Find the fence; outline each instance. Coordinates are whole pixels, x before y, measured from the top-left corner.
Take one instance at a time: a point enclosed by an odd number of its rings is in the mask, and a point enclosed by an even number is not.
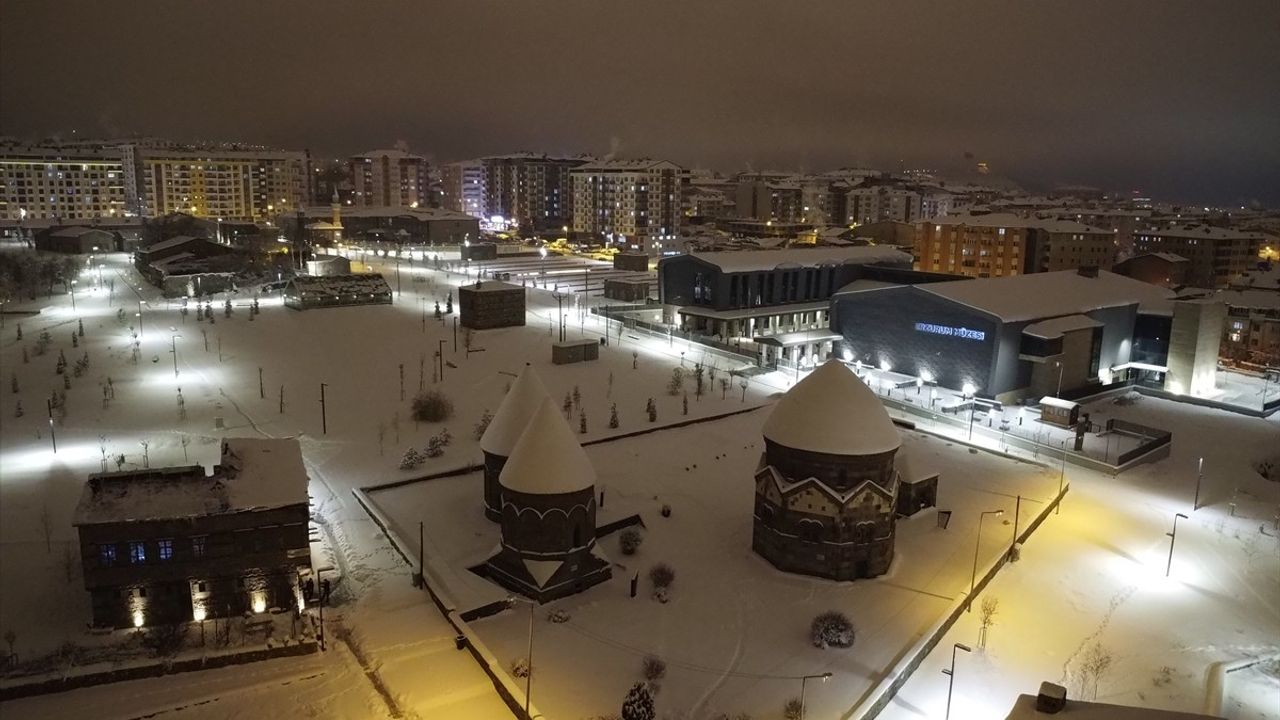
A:
[[[1172,433],[1167,431],[1119,419],[1112,418],[1107,420],[1106,427],[1109,432],[1118,432],[1144,438],[1146,441],[1130,451],[1119,454],[1116,461],[1116,466],[1122,466],[1135,459],[1171,443]]]

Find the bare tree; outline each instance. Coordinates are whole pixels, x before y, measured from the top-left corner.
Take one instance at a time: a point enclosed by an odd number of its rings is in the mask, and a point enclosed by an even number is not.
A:
[[[980,612],[980,626],[979,647],[985,649],[989,630],[994,624],[994,619],[998,612],[999,602],[997,598],[991,597],[984,597],[981,603]]]

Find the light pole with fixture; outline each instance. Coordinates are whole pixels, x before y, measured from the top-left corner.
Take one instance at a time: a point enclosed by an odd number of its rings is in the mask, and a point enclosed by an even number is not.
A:
[[[959,643],[954,643],[951,661],[951,665],[949,669],[945,668],[941,671],[949,677],[947,702],[944,720],[949,720],[949,716],[954,680],[954,672],[955,666],[956,650],[962,650],[968,653],[972,651],[970,647]]]
[[[525,679],[526,680],[524,712],[526,717],[529,716],[531,689],[532,670],[533,666],[532,662],[532,658],[534,631],[534,611],[537,604],[534,600],[524,599],[523,601],[528,603],[530,612],[529,617],[529,624],[526,666],[527,671]],[[509,607],[514,607],[516,603],[522,600],[513,596],[508,596],[507,601]]]
[[[806,675],[801,677],[802,684],[800,698],[800,707],[799,720],[803,720],[805,716],[805,692],[807,680],[812,679],[821,679],[824,683],[833,676],[831,672],[827,672],[822,674],[812,675]]]
[[[972,442],[972,435],[975,407],[976,406],[975,399],[976,387],[971,383],[966,382],[962,387],[962,398],[967,399],[970,405],[968,436],[968,441]]]
[[[982,524],[983,519],[988,515],[1002,516],[1004,511],[1001,509],[993,511],[985,511],[981,512],[977,532],[977,539],[975,545],[975,553],[972,573],[971,576],[971,587],[968,599],[966,605],[966,612],[971,612],[972,606],[972,601],[976,585],[976,571],[980,547],[980,543]]]
[[[171,352],[173,356],[173,362],[175,378],[179,376],[176,347],[176,339],[181,338],[181,334],[171,334]]]
[[[1172,532],[1166,534],[1170,537],[1170,542],[1166,572],[1166,577],[1169,577],[1171,570],[1171,566],[1174,547],[1176,540],[1177,521],[1179,518],[1186,519],[1189,517],[1182,513],[1177,513],[1174,518]]]

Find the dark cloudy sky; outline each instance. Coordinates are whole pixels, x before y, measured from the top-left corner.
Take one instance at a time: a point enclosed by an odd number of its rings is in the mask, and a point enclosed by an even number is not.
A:
[[[966,151],[1002,173],[1039,188],[1070,182],[1144,191],[1169,199],[1232,203],[1253,197],[1280,206],[1280,0],[869,1],[856,0],[404,0],[400,2],[237,0],[116,1],[0,0],[0,133],[14,135],[136,133],[187,139],[239,139],[341,155],[407,140],[412,148],[441,161],[523,149],[664,157],[689,166],[821,170],[848,165],[962,167]]]

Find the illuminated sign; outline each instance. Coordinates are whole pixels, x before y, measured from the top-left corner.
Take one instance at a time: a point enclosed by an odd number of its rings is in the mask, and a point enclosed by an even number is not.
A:
[[[957,337],[970,340],[981,341],[985,340],[985,332],[961,327],[948,326],[921,322],[917,322],[914,326],[915,331],[939,335],[943,335]]]

